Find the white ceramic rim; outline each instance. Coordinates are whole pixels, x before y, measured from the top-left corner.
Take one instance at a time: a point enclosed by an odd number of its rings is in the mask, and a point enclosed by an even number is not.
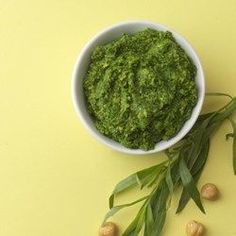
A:
[[[105,29],[99,32],[90,40],[86,44],[81,51],[75,63],[72,75],[72,85],[71,89],[72,93],[72,99],[74,108],[82,123],[92,136],[102,143],[111,148],[117,151],[128,154],[141,155],[145,155],[159,152],[164,150],[172,146],[182,139],[191,129],[195,123],[201,111],[203,105],[205,94],[205,81],[204,72],[198,56],[196,52],[188,41],[181,35],[170,28],[162,24],[154,23],[150,21],[144,20],[133,20],[131,21],[126,21],[116,24]],[[84,115],[78,100],[78,90],[77,83],[79,71],[78,69],[80,65],[85,54],[91,46],[96,42],[98,38],[112,30],[125,26],[130,25],[138,25],[136,24],[145,25],[145,27],[153,28],[159,30],[172,32],[173,35],[178,43],[183,47],[186,52],[193,60],[197,68],[198,76],[200,81],[201,89],[198,88],[198,100],[197,104],[193,110],[191,117],[184,125],[181,129],[176,136],[166,141],[162,141],[156,144],[155,148],[151,150],[146,151],[139,149],[130,149],[125,147],[111,139],[103,135],[98,131],[91,128],[87,121],[86,117]]]

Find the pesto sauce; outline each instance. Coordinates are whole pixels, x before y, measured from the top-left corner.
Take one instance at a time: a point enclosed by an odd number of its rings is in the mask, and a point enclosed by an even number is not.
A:
[[[193,109],[197,102],[197,87],[194,80],[196,73],[196,67],[183,49],[179,46],[170,32],[164,32],[151,29],[148,28],[135,34],[124,34],[118,39],[107,44],[96,47],[92,53],[91,60],[87,73],[84,79],[84,90],[89,112],[94,119],[97,129],[106,136],[118,142],[127,148],[149,150],[154,148],[155,144],[162,140],[168,140],[177,134],[185,123],[190,117]]]

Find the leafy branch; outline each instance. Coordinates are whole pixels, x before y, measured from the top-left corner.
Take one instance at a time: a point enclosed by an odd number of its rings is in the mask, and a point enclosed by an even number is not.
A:
[[[233,132],[226,135],[226,138],[233,138],[233,163],[234,173],[236,176],[236,123],[230,117],[236,110],[236,98],[224,93],[212,93],[206,95],[215,96],[226,96],[231,99],[225,106],[213,112],[200,115],[197,121],[189,133],[178,143],[173,147],[167,150],[166,153],[168,160],[161,163],[134,173],[118,183],[114,189],[110,197],[109,202],[110,211],[105,216],[104,222],[120,210],[138,203],[143,202],[136,216],[122,235],[125,236],[136,236],[140,235],[141,230],[144,229],[143,236],[160,236],[165,222],[167,211],[169,207],[172,195],[175,189],[179,186],[183,188],[176,212],[177,213],[181,212],[185,207],[191,198],[200,210],[205,214],[205,210],[202,204],[199,191],[196,186],[207,160],[210,146],[210,138],[226,119],[229,119],[233,128]],[[151,189],[149,195],[130,203],[122,205],[114,205],[114,200],[119,194],[137,186],[141,189],[146,187]]]

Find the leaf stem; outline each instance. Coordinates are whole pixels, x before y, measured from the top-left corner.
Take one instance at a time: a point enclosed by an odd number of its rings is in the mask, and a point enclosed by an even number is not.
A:
[[[225,96],[230,98],[232,99],[234,98],[230,95],[225,93],[219,93],[221,92],[213,93],[209,92],[204,94],[207,96]]]

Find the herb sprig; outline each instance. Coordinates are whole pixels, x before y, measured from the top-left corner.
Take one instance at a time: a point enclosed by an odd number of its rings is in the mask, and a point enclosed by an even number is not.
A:
[[[160,236],[165,222],[167,211],[170,205],[172,195],[177,187],[182,187],[182,192],[176,212],[177,213],[181,212],[185,207],[191,198],[200,210],[205,214],[205,210],[201,201],[200,194],[196,186],[207,160],[210,146],[210,139],[215,132],[222,124],[228,118],[233,126],[233,132],[226,135],[226,139],[233,138],[233,166],[235,176],[236,174],[236,124],[231,117],[236,110],[236,98],[224,93],[212,93],[206,95],[217,96],[226,96],[231,99],[225,106],[213,112],[200,115],[197,121],[189,133],[176,145],[165,152],[169,160],[137,172],[120,181],[115,187],[110,197],[109,202],[110,211],[105,216],[104,222],[120,210],[138,203],[143,202],[136,216],[122,235],[125,236],[138,236],[143,228],[143,236]],[[149,195],[130,203],[122,205],[115,205],[114,200],[119,194],[137,186],[141,189],[145,187],[151,189]]]

